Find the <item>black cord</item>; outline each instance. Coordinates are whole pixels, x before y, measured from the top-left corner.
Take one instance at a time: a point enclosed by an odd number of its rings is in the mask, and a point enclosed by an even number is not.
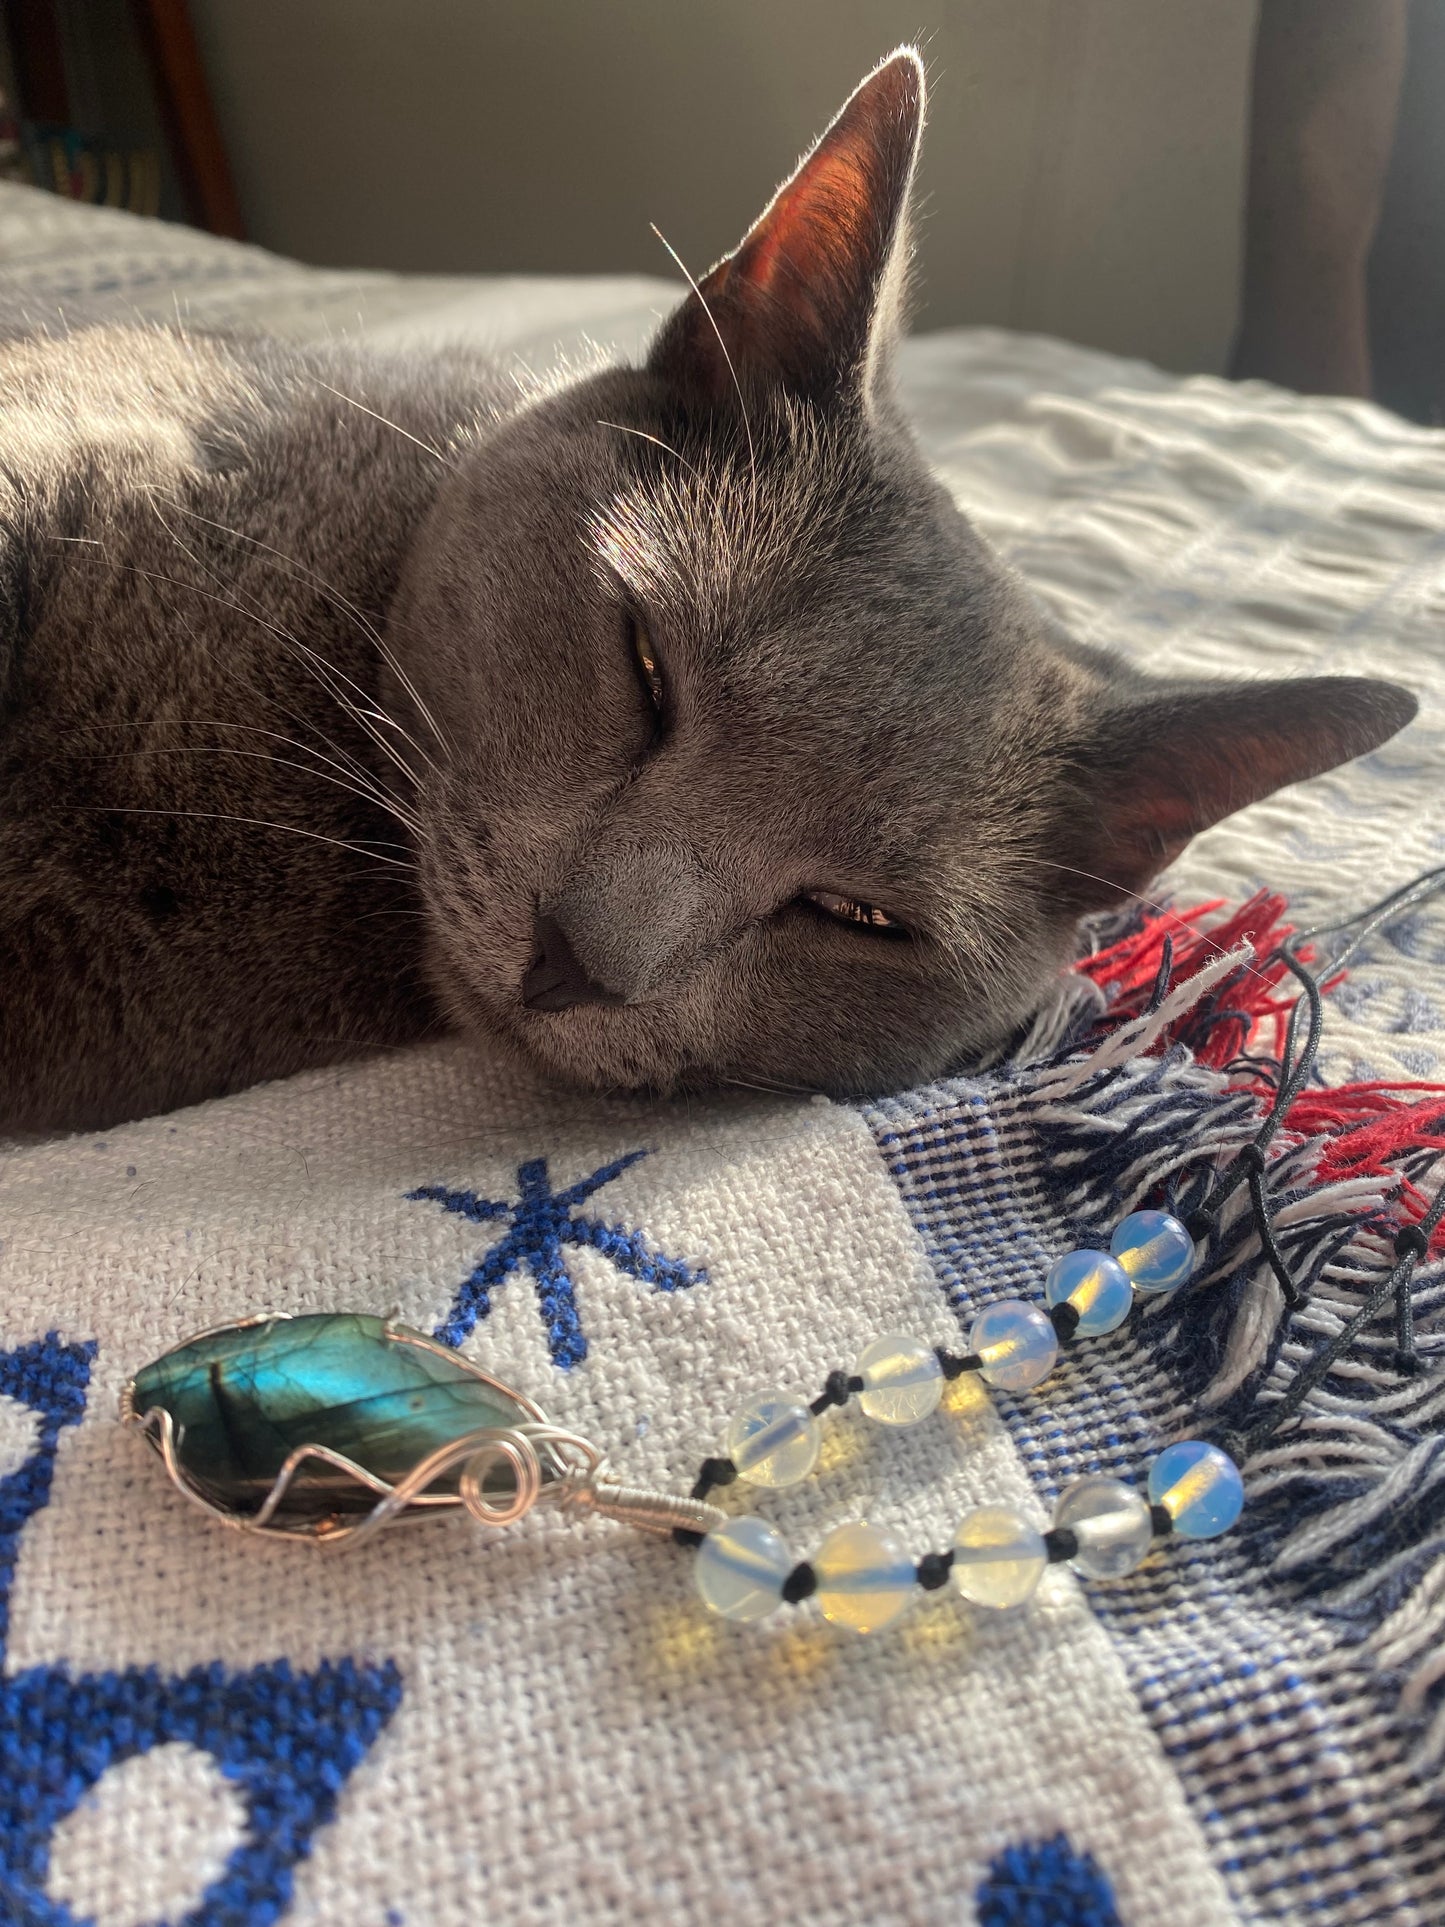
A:
[[[1302,994],[1291,1009],[1282,1051],[1278,1081],[1270,1105],[1255,1135],[1226,1166],[1213,1187],[1185,1223],[1196,1240],[1209,1235],[1217,1225],[1219,1210],[1241,1183],[1248,1182],[1262,1245],[1292,1310],[1302,1301],[1302,1293],[1289,1275],[1275,1240],[1263,1182],[1264,1164],[1263,1155],[1314,1068],[1323,1024],[1323,1007],[1318,982],[1285,943],[1277,948],[1265,962],[1281,961],[1302,985]],[[1309,1006],[1308,1032],[1296,1056],[1295,1050],[1301,1004]]]
[[[1395,1237],[1396,1264],[1354,1314],[1296,1377],[1287,1394],[1270,1406],[1267,1416],[1252,1428],[1232,1435],[1225,1447],[1238,1464],[1255,1454],[1295,1415],[1311,1392],[1321,1383],[1356,1336],[1378,1315],[1393,1294],[1407,1300],[1414,1267],[1428,1251],[1431,1235],[1445,1214],[1445,1185],[1441,1186],[1426,1213],[1418,1222],[1402,1227]]]
[[[1163,942],[1160,962],[1150,997],[1143,1014],[1153,1014],[1161,1005],[1168,991],[1172,974],[1174,953],[1174,938],[1170,935],[1166,935]]]

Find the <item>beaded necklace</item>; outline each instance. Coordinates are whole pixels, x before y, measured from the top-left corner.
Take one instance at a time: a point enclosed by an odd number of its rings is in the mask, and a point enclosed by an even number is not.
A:
[[[1043,1306],[1016,1299],[987,1305],[973,1317],[964,1354],[891,1332],[868,1344],[850,1372],[834,1370],[811,1402],[781,1391],[752,1398],[728,1426],[725,1456],[706,1459],[687,1498],[614,1482],[596,1445],[548,1420],[534,1403],[424,1333],[368,1314],[271,1315],[213,1329],[163,1354],[125,1386],[120,1411],[158,1450],[173,1484],[192,1503],[233,1530],[330,1546],[354,1543],[386,1525],[460,1507],[486,1526],[508,1525],[542,1501],[666,1533],[695,1550],[696,1587],[711,1611],[744,1623],[814,1596],[827,1619],[865,1634],[893,1624],[916,1593],[951,1585],[974,1606],[1005,1610],[1025,1604],[1049,1564],[1069,1563],[1090,1579],[1113,1579],[1133,1572],[1160,1538],[1211,1539],[1234,1525],[1244,1505],[1243,1466],[1286,1426],[1359,1332],[1394,1299],[1399,1356],[1412,1361],[1411,1280],[1445,1211],[1445,1184],[1419,1220],[1394,1234],[1395,1262],[1289,1389],[1240,1432],[1171,1442],[1151,1464],[1146,1495],[1116,1478],[1090,1474],[1065,1487],[1045,1532],[1009,1506],[976,1506],[961,1519],[950,1547],[913,1558],[892,1533],[865,1520],[834,1527],[810,1558],[796,1563],[780,1535],[755,1515],[728,1516],[709,1496],[734,1481],[779,1489],[806,1479],[819,1457],[819,1417],[855,1397],[867,1419],[889,1428],[918,1424],[938,1407],[946,1384],[969,1372],[1006,1393],[1033,1389],[1050,1374],[1064,1345],[1116,1331],[1141,1301],[1173,1294],[1196,1272],[1197,1250],[1232,1193],[1246,1185],[1262,1250],[1292,1312],[1304,1299],[1274,1236],[1264,1153],[1315,1064],[1323,1018],[1319,982],[1295,952],[1308,940],[1362,925],[1329,969],[1335,972],[1382,922],[1445,886],[1443,865],[1347,921],[1303,933],[1272,953],[1302,986],[1289,1018],[1273,1098],[1260,1125],[1184,1221],[1158,1209],[1133,1211],[1114,1230],[1108,1251],[1076,1249],[1055,1260],[1045,1279]],[[1168,993],[1173,948],[1167,939],[1150,1008]]]
[[[963,1517],[950,1548],[913,1559],[892,1533],[866,1521],[842,1524],[829,1533],[811,1559],[796,1564],[780,1534],[752,1514],[729,1519],[703,1534],[680,1527],[675,1537],[697,1547],[696,1586],[708,1608],[728,1619],[750,1621],[814,1595],[825,1617],[861,1633],[880,1630],[902,1615],[917,1587],[934,1591],[950,1581],[972,1605],[1005,1610],[1025,1604],[1049,1563],[1068,1561],[1091,1578],[1119,1578],[1139,1566],[1156,1536],[1214,1537],[1235,1524],[1244,1503],[1243,1477],[1232,1459],[1213,1442],[1191,1439],[1167,1447],[1150,1470],[1147,1501],[1122,1480],[1096,1475],[1074,1480],[1061,1495],[1049,1531],[1041,1532],[1017,1510],[997,1504],[974,1508]],[[917,1425],[938,1409],[946,1383],[974,1371],[987,1385],[1011,1392],[1033,1390],[1051,1373],[1063,1341],[1113,1332],[1128,1318],[1137,1293],[1168,1294],[1182,1285],[1195,1269],[1195,1244],[1181,1221],[1161,1211],[1140,1211],[1120,1222],[1107,1253],[1077,1249],[1056,1260],[1045,1281],[1046,1310],[1022,1300],[998,1301],[975,1314],[965,1354],[928,1346],[909,1334],[886,1334],[865,1347],[852,1372],[834,1371],[810,1404],[777,1392],[752,1399],[728,1426],[725,1457],[705,1459],[691,1495],[697,1501],[735,1480],[776,1490],[807,1479],[819,1455],[821,1414],[855,1397],[866,1418],[890,1429]]]

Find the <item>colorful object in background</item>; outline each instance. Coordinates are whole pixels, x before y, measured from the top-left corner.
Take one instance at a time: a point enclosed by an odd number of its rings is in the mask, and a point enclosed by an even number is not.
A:
[[[47,189],[75,201],[124,209],[132,213],[153,216],[159,212],[161,175],[159,155],[149,150],[126,150],[84,135],[71,128],[44,123],[10,121],[12,164],[5,177]]]

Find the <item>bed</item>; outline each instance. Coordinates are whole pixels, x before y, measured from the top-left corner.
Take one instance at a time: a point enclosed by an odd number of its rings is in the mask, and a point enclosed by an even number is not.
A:
[[[252,1311],[394,1310],[531,1394],[637,1486],[684,1488],[749,1393],[773,1384],[810,1393],[882,1331],[952,1347],[979,1304],[1036,1290],[1050,1258],[1249,1134],[1252,1107],[1177,1027],[1192,1004],[1182,965],[1177,1008],[993,1071],[865,1106],[745,1094],[683,1105],[561,1096],[446,1040],[99,1134],[0,1149],[0,1917],[31,1923],[317,1922],[318,1927],[472,1927],[475,1922],[982,1922],[987,1927],[1194,1927],[1303,1920],[1433,1927],[1445,1916],[1445,1441],[1439,1437],[1445,1294],[1438,1258],[1417,1271],[1415,1378],[1394,1371],[1392,1321],[1368,1329],[1305,1408],[1306,1434],[1250,1470],[1246,1531],[1159,1554],[1126,1579],[1096,1585],[1053,1567],[1026,1611],[971,1617],[947,1588],[877,1639],[855,1639],[801,1607],[754,1629],[703,1612],[681,1547],[539,1513],[496,1536],[448,1523],[331,1556],[260,1544],[199,1523],[115,1416],[124,1381],[167,1344]],[[1197,927],[1254,905],[1232,933],[1334,922],[1445,860],[1445,437],[1369,406],[1167,373],[1063,343],[978,329],[919,335],[902,352],[904,398],[959,502],[1075,631],[1174,673],[1372,672],[1416,690],[1420,718],[1372,757],[1256,806],[1199,839],[1160,890]],[[1131,1478],[1255,1374],[1279,1391],[1353,1311],[1401,1213],[1401,1173],[1427,1185],[1445,1033],[1445,908],[1423,902],[1378,929],[1327,997],[1314,1132],[1288,1135],[1276,1176],[1302,1241],[1365,1225],[1318,1260],[1310,1302],[1284,1321],[1267,1267],[1247,1240],[1200,1290],[1201,1312],[1077,1348],[1037,1395],[963,1396],[902,1440],[833,1413],[819,1478],[762,1506],[799,1547],[866,1511],[915,1548],[943,1544],[966,1505],[1005,1501],[1046,1522],[1061,1486],[1085,1471]],[[107,311],[311,337],[339,331],[398,346],[481,341],[531,368],[640,346],[677,293],[664,281],[416,278],[315,271],[193,233],[7,186],[0,193],[3,277],[35,313]],[[540,1311],[549,1279],[576,1313],[587,1356],[564,1369]],[[1349,1155],[1360,1119],[1395,1123],[1392,1154]]]

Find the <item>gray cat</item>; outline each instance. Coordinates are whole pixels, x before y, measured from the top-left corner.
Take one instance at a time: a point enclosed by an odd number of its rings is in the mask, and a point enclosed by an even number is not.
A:
[[[1204,685],[1147,681],[1112,657],[1063,640],[926,469],[890,386],[924,85],[917,55],[904,49],[871,74],[753,228],[664,325],[646,360],[528,398],[481,358],[410,360],[134,327],[74,327],[0,347],[0,1126],[96,1127],[455,1026],[584,1087],[654,1089],[733,1082],[857,1093],[900,1087],[995,1047],[1035,1009],[1071,948],[1079,915],[1136,893],[1199,830],[1257,797],[1379,745],[1416,711],[1406,691],[1369,679]]]

